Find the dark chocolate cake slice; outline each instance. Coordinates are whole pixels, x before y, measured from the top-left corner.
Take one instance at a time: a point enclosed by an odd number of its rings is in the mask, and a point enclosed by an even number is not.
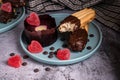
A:
[[[88,36],[88,34],[86,30],[84,29],[77,29],[77,30],[71,33],[70,36],[68,43],[68,47],[73,51],[82,51],[85,47],[87,42]]]

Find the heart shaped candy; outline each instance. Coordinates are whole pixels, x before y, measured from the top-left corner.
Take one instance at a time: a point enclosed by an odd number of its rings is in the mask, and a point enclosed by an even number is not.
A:
[[[20,67],[22,63],[22,60],[20,56],[18,55],[17,55],[10,57],[8,60],[8,65],[16,68]]]
[[[30,13],[30,14],[26,19],[28,24],[38,27],[37,26],[41,25],[40,24],[40,20],[38,15],[34,12]]]
[[[12,7],[10,2],[9,2],[2,4],[1,9],[2,10],[6,12],[12,12]]]
[[[43,49],[43,48],[39,42],[34,40],[32,40],[30,45],[28,45],[28,50],[32,53],[38,53],[42,51]]]

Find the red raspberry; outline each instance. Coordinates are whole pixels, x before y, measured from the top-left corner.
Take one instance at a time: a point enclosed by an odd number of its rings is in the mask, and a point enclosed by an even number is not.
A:
[[[42,51],[43,49],[43,48],[39,42],[34,40],[32,40],[30,45],[28,45],[28,50],[32,53],[38,53]]]
[[[57,51],[57,55],[56,55],[58,59],[62,60],[66,60],[70,59],[70,50],[66,48],[65,49],[61,49]]]
[[[40,24],[40,20],[38,15],[34,12],[30,13],[30,15],[26,18],[28,19],[26,19],[28,24],[35,26],[39,26]]]
[[[12,12],[12,7],[10,2],[9,2],[2,4],[1,9],[2,10],[6,12]]]
[[[20,67],[22,63],[22,60],[20,56],[18,55],[17,55],[10,57],[8,60],[8,65],[16,68]]]

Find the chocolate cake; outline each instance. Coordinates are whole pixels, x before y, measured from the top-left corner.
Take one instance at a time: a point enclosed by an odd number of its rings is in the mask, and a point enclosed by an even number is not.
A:
[[[40,26],[47,26],[47,29],[45,30],[40,30],[36,31],[36,28],[38,28],[34,25],[30,25],[27,21],[27,17],[24,22],[24,27],[25,27],[24,31],[26,38],[26,39],[28,42],[29,44],[32,40],[36,40],[40,42],[43,47],[48,46],[55,42],[57,38],[57,33],[55,19],[49,15],[45,14],[46,15],[39,15],[40,23],[39,27]]]
[[[7,2],[8,3],[1,4],[0,9],[0,22],[2,23],[6,23],[11,21],[14,16],[13,7],[12,9],[11,3]]]
[[[3,3],[10,2],[11,3],[13,7],[20,7],[25,6],[25,0],[2,0]]]
[[[68,43],[68,47],[73,51],[82,51],[85,47],[87,42],[88,36],[88,34],[86,30],[84,29],[77,29],[77,30],[71,33],[70,36]]]

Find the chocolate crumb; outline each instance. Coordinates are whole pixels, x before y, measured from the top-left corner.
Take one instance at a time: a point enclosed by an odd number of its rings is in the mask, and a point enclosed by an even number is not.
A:
[[[49,58],[53,58],[53,54],[49,54],[48,57]]]
[[[45,68],[46,71],[50,71],[50,68],[48,67]]]
[[[50,47],[50,50],[54,50],[55,48],[54,47]]]
[[[39,70],[37,67],[35,70],[34,68],[34,71],[35,73],[40,71]]]
[[[88,46],[87,48],[88,50],[92,49],[91,46]]]
[[[23,58],[24,59],[30,58],[29,57],[28,55],[24,55]]]
[[[10,56],[14,56],[16,54],[14,53],[10,53]]]
[[[53,55],[55,53],[53,52],[49,52],[50,55]]]
[[[94,37],[94,34],[91,34],[88,36],[93,37]]]
[[[22,66],[26,66],[27,64],[27,62],[23,62],[22,65]]]
[[[46,51],[44,51],[43,54],[46,55],[49,53]]]

